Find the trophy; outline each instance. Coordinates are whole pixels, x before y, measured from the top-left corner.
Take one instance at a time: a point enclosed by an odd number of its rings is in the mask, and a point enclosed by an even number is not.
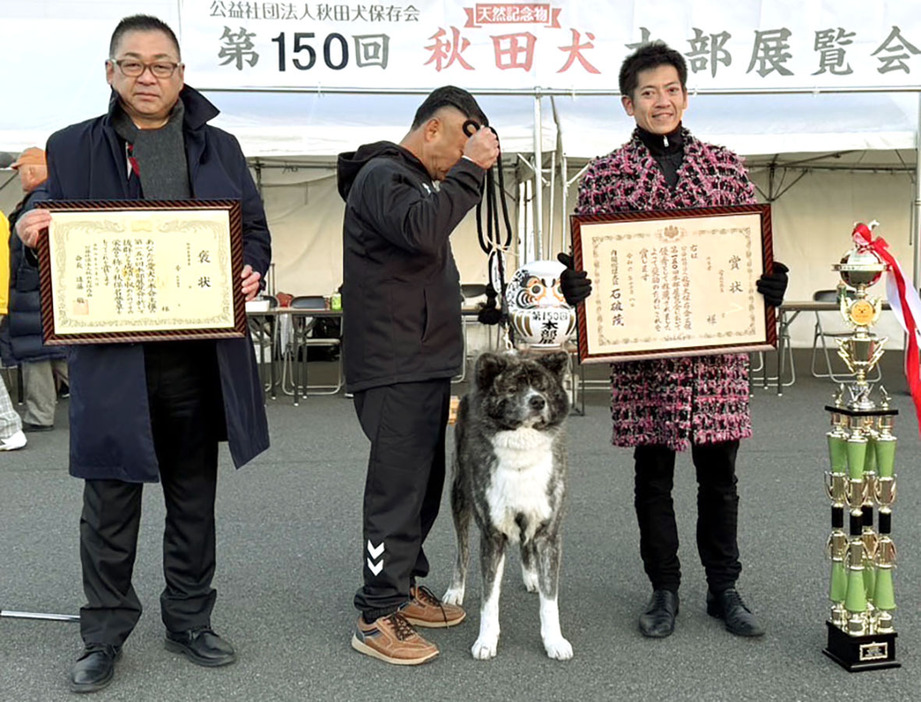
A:
[[[832,430],[827,433],[830,468],[825,474],[826,495],[831,502],[831,530],[825,550],[832,563],[829,587],[830,611],[827,623],[828,643],[823,652],[850,672],[900,666],[895,657],[893,569],[896,561],[895,545],[891,537],[892,508],[896,495],[896,476],[894,470],[896,439],[892,433],[893,419],[898,411],[891,408],[885,388],[879,387],[879,403],[873,398],[873,387],[866,379],[882,358],[886,341],[870,331],[880,315],[882,300],[870,297],[868,291],[889,267],[868,244],[858,243],[833,268],[839,272],[838,301],[841,314],[853,331],[849,336],[837,340],[838,354],[855,377],[852,383],[842,384],[826,409],[830,413]],[[874,513],[878,514],[878,524],[874,525]],[[848,518],[845,532],[845,512]]]

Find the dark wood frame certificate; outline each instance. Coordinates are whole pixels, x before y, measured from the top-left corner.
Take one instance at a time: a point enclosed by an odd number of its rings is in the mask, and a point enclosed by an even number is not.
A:
[[[571,224],[575,269],[587,271],[594,287],[591,295],[577,306],[580,361],[588,363],[768,350],[777,346],[775,311],[756,290],[757,280],[773,263],[770,205],[742,205],[729,207],[571,216]]]
[[[140,201],[44,201],[39,206],[51,211],[52,220],[47,236],[40,237],[38,251],[40,267],[43,328],[45,344],[58,345],[245,337],[246,317],[240,276],[243,266],[241,206],[236,200]]]

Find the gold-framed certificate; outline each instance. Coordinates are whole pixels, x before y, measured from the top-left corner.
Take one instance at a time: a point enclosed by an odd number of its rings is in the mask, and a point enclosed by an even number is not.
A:
[[[575,268],[588,271],[594,292],[577,307],[580,361],[589,363],[766,350],[776,347],[777,337],[774,308],[766,304],[756,288],[757,281],[773,262],[770,205],[744,205],[727,207],[570,216]]]
[[[233,200],[133,201],[43,201],[39,206],[52,212],[48,235],[39,239],[43,331],[45,344],[56,345],[241,337],[245,335],[246,316],[240,278],[243,265],[241,206]]]

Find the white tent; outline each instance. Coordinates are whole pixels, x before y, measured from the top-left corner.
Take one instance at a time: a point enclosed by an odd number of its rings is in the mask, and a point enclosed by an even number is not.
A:
[[[633,121],[624,114],[616,93],[616,68],[626,50],[623,36],[637,42],[645,29],[677,46],[702,28],[712,39],[719,28],[733,27],[734,41],[749,33],[784,28],[809,47],[823,27],[844,28],[839,47],[862,48],[865,65],[875,47],[898,23],[906,68],[869,78],[832,80],[821,87],[808,75],[787,86],[776,71],[756,86],[725,86],[707,73],[692,74],[686,124],[702,139],[726,145],[746,157],[763,199],[773,201],[774,255],[793,269],[788,299],[808,299],[815,289],[834,287],[836,278],[830,267],[848,246],[852,222],[876,219],[906,271],[915,270],[913,208],[917,190],[918,80],[921,58],[911,51],[921,44],[921,19],[912,17],[907,3],[864,3],[848,0],[830,6],[817,0],[748,2],[727,10],[724,3],[659,0],[655,2],[557,3],[562,23],[554,36],[592,36],[599,51],[605,50],[607,74],[580,85],[535,89],[531,76],[515,79],[493,71],[480,78],[455,66],[436,73],[398,71],[356,87],[334,83],[333,76],[310,84],[305,75],[239,78],[216,70],[213,51],[200,37],[211,24],[234,31],[270,25],[230,14],[234,6],[296,6],[310,17],[289,26],[329,37],[344,20],[318,20],[316,3],[239,3],[199,0],[0,0],[0,24],[7,56],[18,58],[0,65],[6,107],[0,114],[0,151],[14,152],[43,142],[56,129],[102,112],[109,97],[103,67],[110,33],[120,17],[137,12],[156,14],[178,30],[189,84],[201,88],[223,112],[215,123],[238,136],[264,195],[274,241],[276,289],[294,293],[327,293],[338,285],[341,268],[341,202],[335,190],[334,155],[365,142],[401,138],[423,93],[439,84],[454,83],[473,90],[501,136],[512,208],[520,216],[522,238],[542,242],[544,256],[562,248],[565,235],[560,163],[565,155],[569,181],[589,158],[615,149],[629,137]],[[483,281],[486,264],[469,220],[454,237],[454,248],[464,281]],[[457,19],[465,10],[485,12],[483,3],[420,2],[400,7],[433,13],[432,27],[475,34]],[[10,210],[20,196],[11,171],[0,171],[0,209]],[[542,163],[544,187],[524,192],[536,159]],[[748,57],[736,54],[733,70],[750,81],[754,69],[743,74]],[[809,343],[811,328],[801,322],[793,330],[798,343]],[[570,211],[575,198],[574,184],[564,198]],[[549,30],[528,25],[529,32],[541,38]],[[601,26],[615,36],[602,43]],[[260,70],[272,66],[270,56],[263,56]],[[487,51],[474,40],[470,51]],[[549,55],[560,57],[560,40]],[[601,21],[611,16],[623,19],[620,23]],[[535,226],[534,207],[543,213]],[[426,28],[424,44],[434,38]],[[391,32],[407,31],[405,22]]]

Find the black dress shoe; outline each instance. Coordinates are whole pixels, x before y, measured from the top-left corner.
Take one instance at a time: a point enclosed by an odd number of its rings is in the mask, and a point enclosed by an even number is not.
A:
[[[200,627],[182,632],[167,632],[165,646],[167,650],[187,656],[193,662],[204,667],[218,667],[233,663],[236,659],[235,650],[230,643],[219,636],[209,627]]]
[[[29,433],[50,431],[54,429],[54,425],[40,425],[26,422],[22,422],[22,430],[25,432],[31,432]]]
[[[677,593],[669,590],[654,590],[645,610],[639,617],[639,629],[644,636],[655,638],[663,638],[673,634],[675,626],[675,619],[679,609],[679,601]]]
[[[76,693],[85,693],[98,691],[108,686],[113,679],[115,664],[121,653],[120,647],[104,644],[87,644],[84,650],[78,658],[72,669],[70,681],[71,690]]]
[[[764,636],[765,630],[751,611],[745,604],[735,588],[729,588],[716,595],[708,589],[707,598],[707,614],[724,620],[726,629],[735,635],[749,637]]]

